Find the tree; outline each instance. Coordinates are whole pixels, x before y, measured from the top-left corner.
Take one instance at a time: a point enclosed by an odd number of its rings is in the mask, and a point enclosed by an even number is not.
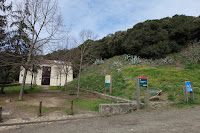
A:
[[[19,99],[23,99],[24,89],[27,72],[28,68],[30,67],[29,65],[31,61],[32,56],[34,52],[44,45],[49,43],[50,41],[54,40],[54,38],[58,32],[61,25],[61,17],[58,13],[58,8],[56,0],[28,0],[24,1],[25,5],[22,4],[18,4],[18,7],[17,12],[19,12],[23,19],[24,23],[27,27],[26,33],[29,35],[30,41],[29,45],[30,49],[29,49],[27,58],[24,66],[25,70],[23,76],[23,78],[20,92]]]
[[[7,6],[8,5],[5,5],[6,0],[0,0],[0,12],[3,14],[0,14],[0,55],[1,59],[0,64],[0,73],[1,86],[1,90],[0,92],[1,94],[4,93],[4,89],[5,85],[8,81],[7,81],[9,76],[11,72],[12,66],[9,61],[13,58],[8,58],[11,56],[5,56],[12,52],[10,52],[10,47],[6,46],[9,42],[9,32],[6,32],[6,27],[8,26],[7,19],[7,12],[11,10],[12,6],[11,4]]]
[[[80,61],[79,68],[78,83],[77,98],[79,98],[80,86],[80,78],[82,69],[83,61],[85,54],[88,49],[88,48],[92,43],[94,41],[91,41],[97,38],[97,36],[93,31],[88,29],[85,29],[83,30],[79,33],[80,41],[83,43],[79,46],[80,52]]]

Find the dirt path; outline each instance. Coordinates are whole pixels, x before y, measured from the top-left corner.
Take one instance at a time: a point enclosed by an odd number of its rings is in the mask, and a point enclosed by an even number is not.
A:
[[[24,101],[18,101],[18,94],[12,94],[1,96],[1,100],[4,101],[0,103],[4,110],[4,112],[13,112],[9,115],[4,115],[3,117],[4,121],[11,119],[16,119],[20,118],[27,119],[32,117],[36,117],[38,114],[39,102],[42,101],[42,106],[48,111],[46,111],[42,114],[45,116],[50,116],[55,115],[53,116],[62,115],[67,115],[65,111],[68,108],[70,108],[70,101],[75,98],[76,98],[76,95],[69,95],[69,91],[64,92],[59,90],[51,90],[50,91],[49,86],[43,86],[43,90],[41,92],[37,93],[29,93],[24,95]],[[80,97],[80,99],[87,99],[94,100],[98,100],[100,99],[91,94],[89,94],[81,92]],[[11,102],[9,103],[4,102],[8,99],[11,99]],[[75,112],[78,113],[80,112]]]
[[[114,116],[110,117],[102,117],[90,119],[80,120],[76,120],[63,122],[59,122],[50,124],[42,124],[31,126],[26,127],[19,129],[13,130],[9,132],[2,132],[5,133],[60,133],[102,133],[144,133],[189,133],[187,132],[194,133],[200,133],[200,106],[196,106],[198,107],[187,109],[181,109],[159,110],[154,110],[149,112],[141,111],[137,111],[130,114]]]

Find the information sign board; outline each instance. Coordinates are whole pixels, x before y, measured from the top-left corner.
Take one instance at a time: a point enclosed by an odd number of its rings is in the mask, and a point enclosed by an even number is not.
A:
[[[147,77],[143,77],[139,76],[139,81],[140,87],[147,87]]]
[[[191,82],[189,81],[185,81],[185,85],[187,89],[187,92],[193,92],[191,85]]]
[[[105,85],[110,85],[111,81],[111,75],[105,75]]]

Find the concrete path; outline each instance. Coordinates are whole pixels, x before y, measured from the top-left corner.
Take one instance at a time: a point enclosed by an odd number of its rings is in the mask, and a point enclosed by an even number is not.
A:
[[[190,133],[200,133],[200,106],[196,106],[198,107],[187,109],[179,109],[159,110],[155,110],[147,112],[143,110],[134,112],[130,114],[120,115],[109,117],[101,117],[86,119],[78,120],[74,120],[63,122],[58,122],[50,124],[42,124],[31,126],[24,127],[20,129],[12,130],[4,133]]]

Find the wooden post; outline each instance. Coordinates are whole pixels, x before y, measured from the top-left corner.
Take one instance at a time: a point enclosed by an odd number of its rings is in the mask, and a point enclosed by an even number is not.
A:
[[[0,123],[2,120],[2,107],[0,105]]]
[[[184,97],[184,101],[187,102],[188,102],[188,99],[187,90],[186,86],[183,87]]]
[[[104,93],[106,93],[106,86],[104,82]]]
[[[112,75],[110,75],[110,95],[112,92]]]
[[[147,77],[147,82],[146,95],[146,103],[145,101],[146,107],[148,107],[149,101],[149,94],[148,83],[148,79]]]
[[[193,101],[194,99],[194,89],[191,93],[190,91],[190,97]]]
[[[71,104],[70,114],[73,115],[73,101],[72,99]]]
[[[42,100],[39,105],[39,111],[38,116],[41,117],[42,115],[42,110],[41,112],[42,108]]]
[[[184,100],[186,103],[186,97],[185,86],[183,86],[183,90]]]
[[[137,110],[141,109],[140,108],[140,94],[139,81],[139,77],[136,77],[136,84],[137,98]]]

